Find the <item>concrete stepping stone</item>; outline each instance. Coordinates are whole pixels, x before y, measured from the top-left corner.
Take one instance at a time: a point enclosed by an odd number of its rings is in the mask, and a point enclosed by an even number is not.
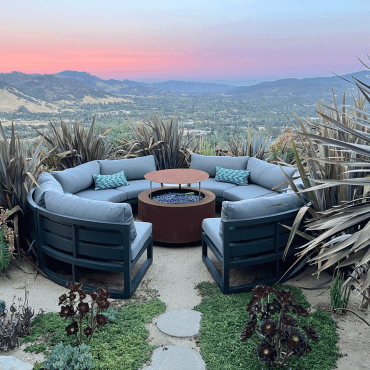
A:
[[[33,369],[33,365],[26,363],[23,362],[12,356],[0,356],[0,370],[31,370]]]
[[[157,326],[159,330],[168,335],[178,337],[186,337],[193,336],[199,333],[200,328],[201,312],[185,309],[181,309],[167,312],[163,314],[158,318],[157,322]]]
[[[193,350],[183,346],[167,346],[158,348],[153,352],[152,361],[152,366],[148,367],[147,370],[205,370],[206,368],[205,363],[200,354]]]

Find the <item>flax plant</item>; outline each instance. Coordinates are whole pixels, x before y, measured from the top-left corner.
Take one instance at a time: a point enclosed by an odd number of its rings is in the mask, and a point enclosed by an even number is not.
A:
[[[40,142],[34,151],[32,158],[28,158],[23,144],[15,130],[14,124],[12,123],[10,138],[7,137],[0,121],[0,208],[13,210],[17,206],[24,210],[26,206],[28,190],[33,187],[36,182],[37,172],[41,164],[40,159],[40,153],[42,146],[42,142]]]
[[[230,154],[235,157],[242,156],[247,156],[254,157],[258,159],[265,160],[269,157],[269,148],[272,142],[271,137],[263,133],[256,132],[251,130],[250,123],[248,125],[247,138],[231,137],[228,143],[227,148]]]
[[[100,135],[94,134],[95,115],[88,132],[77,120],[71,128],[60,118],[61,123],[59,128],[50,121],[49,125],[50,129],[50,133],[43,133],[35,128],[35,129],[40,136],[44,137],[50,153],[53,152],[55,156],[57,156],[60,164],[64,169],[74,167],[87,162],[100,159],[106,159],[109,157],[111,148],[109,144],[105,141],[104,136],[108,131],[105,132]]]
[[[297,133],[301,139],[302,145],[293,145],[297,165],[306,190],[297,189],[292,180],[287,178],[288,183],[299,196],[307,195],[311,203],[300,210],[293,225],[285,252],[285,257],[296,232],[305,237],[308,241],[297,255],[298,259],[288,271],[299,262],[309,262],[317,265],[317,274],[332,266],[353,266],[358,271],[363,266],[361,276],[355,275],[350,283],[368,300],[370,293],[370,272],[369,268],[370,254],[370,197],[368,191],[370,184],[370,115],[367,111],[366,102],[370,103],[370,86],[354,78],[354,84],[359,88],[359,95],[352,106],[346,105],[346,95],[343,96],[342,104],[337,104],[334,93],[332,104],[318,104],[319,122],[312,122],[307,119],[301,120],[295,116],[300,128]],[[298,231],[298,227],[308,213],[311,217],[305,221],[305,232]]]
[[[174,115],[171,119],[161,119],[154,113],[152,120],[146,119],[138,123],[134,123],[128,118],[133,137],[131,141],[123,140],[129,147],[126,157],[153,155],[158,169],[160,170],[164,169],[183,168],[188,167],[190,160],[190,155],[198,150],[199,139],[189,133],[185,134],[183,125],[180,127],[178,121],[178,115]]]

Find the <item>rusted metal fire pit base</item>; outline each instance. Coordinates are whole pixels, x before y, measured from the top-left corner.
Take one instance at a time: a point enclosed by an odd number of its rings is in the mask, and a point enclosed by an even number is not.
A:
[[[141,221],[150,222],[153,224],[153,241],[169,243],[187,243],[201,240],[202,236],[202,228],[201,226],[203,219],[215,217],[215,196],[212,192],[202,189],[200,194],[204,196],[200,201],[191,203],[179,204],[161,203],[150,198],[150,190],[143,191],[138,197],[138,216]],[[197,195],[199,195],[198,189],[184,186],[181,190],[177,187],[165,187],[152,190],[152,196],[158,195],[168,192],[179,192],[184,193],[193,192]]]

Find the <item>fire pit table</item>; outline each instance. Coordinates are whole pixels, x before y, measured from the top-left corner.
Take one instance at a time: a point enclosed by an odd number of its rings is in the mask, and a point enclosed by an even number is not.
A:
[[[167,169],[148,173],[144,177],[152,182],[161,183],[161,188],[152,189],[141,192],[138,197],[138,215],[140,220],[153,223],[153,241],[169,243],[187,243],[201,240],[202,232],[202,222],[204,218],[210,218],[215,217],[215,195],[211,192],[206,190],[202,190],[200,183],[210,176],[204,171],[189,169]],[[190,187],[190,183],[199,182],[198,189]],[[178,187],[174,187],[162,186],[165,184],[178,184]],[[189,202],[185,203],[187,194],[190,197]],[[182,184],[188,184],[188,186],[182,188]],[[162,201],[155,200],[156,198]]]

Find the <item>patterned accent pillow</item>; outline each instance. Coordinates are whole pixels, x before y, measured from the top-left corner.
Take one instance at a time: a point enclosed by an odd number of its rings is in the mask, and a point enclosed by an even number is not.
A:
[[[126,186],[130,184],[127,181],[125,176],[124,171],[122,171],[115,174],[109,175],[92,174],[94,180],[95,186],[95,190],[99,190],[110,189],[116,188],[120,186]]]
[[[222,182],[232,183],[238,185],[248,185],[248,179],[250,172],[250,171],[243,170],[239,170],[227,169],[220,167],[216,166],[216,174],[215,181]]]

